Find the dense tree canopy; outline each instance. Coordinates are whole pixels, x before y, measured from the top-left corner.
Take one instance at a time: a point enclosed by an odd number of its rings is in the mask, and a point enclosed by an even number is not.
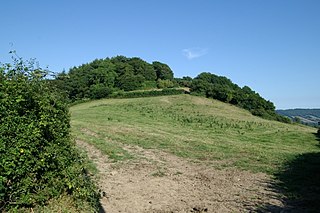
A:
[[[157,76],[157,79],[166,80],[173,80],[173,73],[170,67],[167,65],[163,63],[159,62],[155,61],[157,62],[153,62],[152,64]]]
[[[63,72],[58,75],[54,81],[54,84],[63,91],[65,91],[70,100],[76,100],[86,98],[96,99],[109,96],[113,92],[118,90],[129,91],[143,89],[156,88],[157,86],[166,87],[172,87],[173,83],[173,73],[168,65],[158,62],[154,62],[151,64],[137,57],[129,58],[122,56],[117,56],[112,58],[100,59],[95,60],[90,63],[84,64],[80,66],[71,68],[68,73]],[[159,84],[159,80],[166,80],[164,81]]]
[[[178,83],[179,86],[184,87],[189,87],[190,89],[191,85],[193,79],[192,78],[188,76],[185,76],[181,78],[177,78],[173,79]]]

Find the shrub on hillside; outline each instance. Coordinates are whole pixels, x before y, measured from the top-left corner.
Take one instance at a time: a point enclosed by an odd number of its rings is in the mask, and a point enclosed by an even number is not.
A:
[[[33,62],[25,62],[19,58],[14,60],[13,64],[1,64],[0,69],[0,154],[1,158],[0,165],[0,211],[5,211],[13,208],[30,207],[40,204],[44,204],[50,199],[58,196],[64,193],[70,194],[76,199],[86,200],[94,206],[98,205],[98,198],[94,184],[89,179],[83,167],[83,159],[78,154],[70,137],[70,119],[68,109],[60,95],[54,91],[44,79],[46,73],[42,69],[35,67]]]
[[[177,89],[169,88],[171,89],[165,88],[167,89],[159,90],[142,91],[138,91],[126,92],[120,91],[111,95],[110,98],[133,98],[150,97],[163,96],[172,95],[176,95],[185,94],[185,91],[182,89]]]
[[[173,88],[175,86],[173,81],[166,79],[168,80],[164,80],[158,79],[157,83],[157,87],[161,89],[166,88]]]
[[[90,87],[89,97],[92,99],[99,99],[108,97],[111,93],[112,95],[113,90],[110,88],[104,85],[100,84],[95,84]]]

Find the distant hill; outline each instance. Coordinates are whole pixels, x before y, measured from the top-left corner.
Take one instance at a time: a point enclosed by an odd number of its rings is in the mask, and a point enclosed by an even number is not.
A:
[[[300,119],[301,123],[313,126],[319,126],[320,122],[320,109],[289,109],[287,110],[276,110],[277,113],[281,115],[286,116],[293,120],[297,118]]]

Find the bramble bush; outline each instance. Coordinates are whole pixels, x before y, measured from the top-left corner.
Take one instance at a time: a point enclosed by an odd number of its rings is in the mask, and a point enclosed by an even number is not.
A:
[[[63,99],[49,84],[45,79],[47,73],[42,69],[35,66],[34,60],[24,61],[18,57],[13,57],[13,64],[1,64],[0,69],[0,178],[0,211],[7,211],[16,209],[33,207],[37,205],[45,205],[48,200],[66,193],[70,195],[77,201],[87,201],[93,208],[97,207],[99,199],[95,186],[89,177],[83,165],[84,159],[80,156],[70,135],[70,118],[67,106]]]

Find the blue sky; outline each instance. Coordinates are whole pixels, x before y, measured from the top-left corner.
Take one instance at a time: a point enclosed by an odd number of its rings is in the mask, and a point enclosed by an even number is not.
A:
[[[149,62],[160,61],[169,65],[177,77],[188,76],[194,77],[205,71],[228,77],[240,86],[248,85],[265,98],[274,102],[278,109],[291,108],[320,108],[319,80],[320,74],[320,0],[314,0],[158,0],[113,0],[57,0],[53,1],[29,0],[3,0],[1,4],[0,23],[0,62],[10,62],[9,50],[14,50],[25,59],[36,58],[42,67],[48,66],[51,71],[60,72],[96,59],[124,55],[128,57],[139,57]]]

